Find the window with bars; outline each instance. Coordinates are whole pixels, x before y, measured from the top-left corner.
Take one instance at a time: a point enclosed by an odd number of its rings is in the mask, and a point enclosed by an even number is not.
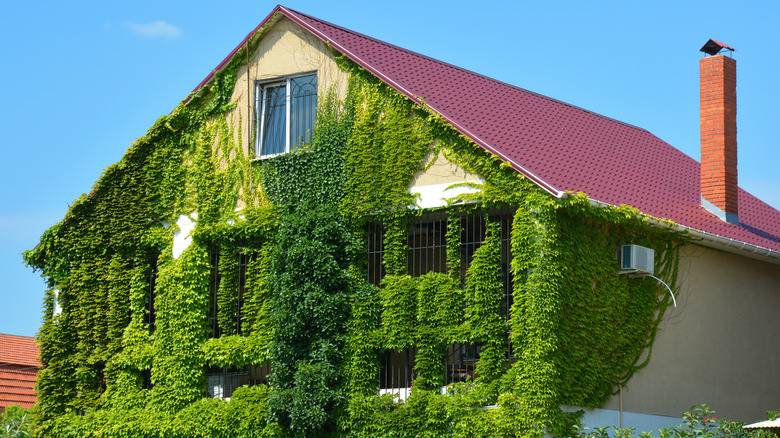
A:
[[[417,351],[417,348],[408,348],[402,351],[389,351],[381,352],[379,356],[380,371],[379,374],[379,381],[380,395],[388,393],[397,394],[401,400],[405,400],[409,396],[410,388],[415,377],[413,368]]]
[[[300,75],[272,82],[257,82],[255,89],[256,135],[255,154],[260,157],[269,157],[288,152],[304,143],[310,142],[316,116],[317,96],[317,74]]]
[[[222,257],[220,247],[212,244],[209,249],[210,270],[209,277],[209,289],[208,328],[208,337],[212,338],[220,337],[224,334],[243,334],[244,330],[243,324],[244,320],[243,307],[250,264],[256,256],[256,251],[248,249],[246,245],[240,246],[237,255],[237,269],[232,273],[225,274],[219,263]],[[225,321],[220,322],[220,303],[224,304],[229,301],[231,308],[228,328],[223,326]],[[233,290],[220,290],[223,281],[231,281],[234,286]],[[221,299],[220,293],[230,293],[232,298],[227,300]],[[226,279],[224,275],[234,275],[237,277],[230,279]]]
[[[447,273],[446,253],[447,249],[446,235],[449,217],[447,213],[434,213],[418,217],[411,224],[407,233],[407,274],[416,277],[431,272]],[[465,276],[474,254],[484,240],[486,231],[484,214],[479,213],[460,215],[460,259],[461,271],[459,276],[461,284],[465,284]],[[504,287],[504,299],[502,303],[502,314],[506,316],[512,303],[512,291],[510,266],[511,258],[510,236],[513,210],[506,208],[490,212],[489,220],[500,222],[501,262],[501,271]],[[380,222],[368,223],[366,231],[367,241],[367,281],[378,286],[386,273],[383,265],[384,247],[384,227]]]
[[[407,233],[407,274],[417,277],[430,272],[447,273],[446,253],[447,245],[448,212],[423,215],[415,219],[411,224]],[[416,350],[412,348],[399,352],[386,351],[380,353],[380,371],[379,382],[383,392],[394,392],[405,398],[404,391],[409,388],[414,377],[413,372]],[[512,305],[511,252],[510,241],[513,210],[508,207],[489,212],[488,220],[500,223],[500,236],[501,274],[503,282],[504,295],[501,305],[501,314],[507,318]],[[485,237],[486,229],[485,217],[483,213],[477,212],[472,214],[461,214],[459,218],[461,231],[460,236],[460,262],[461,270],[459,276],[462,286],[466,280],[466,273],[476,251],[481,245]],[[446,384],[463,381],[474,377],[475,364],[479,359],[481,345],[463,344],[455,343],[448,348],[446,362]],[[370,223],[366,228],[367,244],[367,281],[378,286],[385,274],[383,263],[384,247],[383,236],[385,227],[380,223]],[[507,333],[507,359],[513,360],[511,345]]]
[[[149,369],[143,369],[145,370],[141,370],[141,385],[142,389],[148,390],[152,390],[153,386],[151,378],[151,370]]]
[[[206,372],[207,388],[209,395],[213,398],[230,398],[235,390],[242,386],[253,386],[261,384],[268,385],[268,376],[271,372],[270,368],[270,364],[266,363],[261,366],[246,366],[241,368],[229,367],[209,367]]]
[[[156,328],[156,312],[155,308],[156,290],[156,281],[158,269],[157,264],[159,254],[155,253],[150,257],[149,268],[147,272],[147,285],[145,309],[144,318],[144,322],[148,327],[150,335]]]

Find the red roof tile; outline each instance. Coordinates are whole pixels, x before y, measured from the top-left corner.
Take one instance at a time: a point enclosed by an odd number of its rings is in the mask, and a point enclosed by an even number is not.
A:
[[[41,363],[38,360],[39,350],[35,343],[35,338],[4,334],[0,334],[0,364],[14,364],[40,367]]]
[[[650,216],[670,220],[688,227],[780,252],[780,212],[741,189],[739,193],[739,225],[727,223],[703,209],[700,204],[699,163],[645,130],[594,113],[383,42],[278,5],[256,30],[268,23],[279,12],[303,27],[414,101],[419,95],[430,108],[441,115],[459,131],[487,150],[497,155],[550,193],[558,195],[563,191],[585,192],[591,199],[614,205],[627,204]],[[246,38],[220,65],[216,71],[225,65],[244,43]],[[213,72],[197,87],[196,91],[213,77]]]
[[[34,388],[38,369],[41,365],[37,358],[39,351],[34,338],[12,335],[0,334],[0,412],[6,407],[15,404],[28,409],[37,399]]]

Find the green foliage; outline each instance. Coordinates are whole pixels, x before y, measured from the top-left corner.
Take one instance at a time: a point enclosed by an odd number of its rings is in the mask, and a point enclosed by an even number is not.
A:
[[[31,434],[31,423],[28,417],[28,411],[17,405],[11,405],[6,407],[4,412],[0,414],[0,438],[20,438],[33,436]]]
[[[448,217],[448,226],[446,234],[447,248],[446,258],[447,262],[447,272],[454,281],[460,282],[461,274],[460,245],[460,236],[462,231],[460,223],[460,216],[453,214]]]
[[[434,390],[443,386],[445,382],[446,349],[454,338],[462,317],[461,307],[464,297],[458,284],[449,276],[445,274],[432,272],[421,276],[417,284],[416,296],[417,322],[417,331],[415,343],[418,347],[414,370],[417,377],[414,382],[415,388]]]
[[[394,215],[385,222],[384,245],[385,252],[384,253],[383,262],[386,272],[390,275],[404,275],[406,272],[406,261],[407,251],[406,238],[409,219],[407,215]]]
[[[426,116],[411,102],[386,85],[361,75],[352,75],[350,79],[351,97],[360,104],[354,105],[354,124],[352,134],[349,139],[345,165],[347,178],[342,209],[347,215],[355,218],[378,214],[406,214],[407,208],[414,205],[415,199],[406,188],[415,172],[422,169],[423,158],[431,151],[434,138],[427,125]]]
[[[506,367],[504,334],[506,330],[506,321],[500,314],[500,305],[504,295],[501,276],[500,239],[500,224],[487,220],[486,225],[486,235],[484,240],[473,256],[473,260],[467,272],[466,287],[467,304],[466,308],[464,330],[464,341],[482,345],[481,359],[477,364],[476,371],[479,382],[492,383],[502,374]]]
[[[152,402],[165,411],[174,412],[195,401],[203,394],[205,382],[202,372],[205,363],[202,351],[200,347],[205,340],[206,333],[205,318],[207,307],[209,266],[207,250],[202,245],[193,244],[176,260],[170,259],[160,263],[160,270],[157,280],[157,298],[156,303],[158,316],[154,342],[155,357],[151,370],[153,388],[151,394]]]
[[[118,410],[101,410],[82,416],[67,414],[52,420],[58,436],[73,438],[104,438],[108,437],[129,438],[187,438],[192,437],[257,438],[284,437],[285,435],[278,425],[266,423],[267,402],[269,387],[263,386],[237,388],[230,401],[211,399],[201,399],[174,413],[140,407],[135,407]]]
[[[219,269],[221,277],[217,294],[218,308],[217,320],[224,336],[236,334],[237,330],[236,324],[233,317],[238,311],[238,294],[239,286],[238,263],[239,254],[237,249],[232,245],[223,243],[220,247],[219,258]]]
[[[346,273],[358,249],[345,219],[339,215],[334,205],[303,203],[295,213],[283,215],[277,239],[277,248],[273,255],[271,288],[273,297],[271,320],[273,324],[271,355],[273,370],[271,381],[274,389],[269,400],[270,412],[275,422],[289,426],[297,436],[333,426],[331,412],[342,399],[341,380],[339,370],[345,338],[349,308],[348,287],[351,283]]]
[[[375,286],[363,282],[352,296],[351,302],[352,313],[348,323],[346,351],[347,362],[345,365],[346,391],[350,399],[358,397],[368,397],[377,393],[378,386],[379,363],[377,351],[382,343],[378,340],[381,336],[380,319],[382,307],[379,289]]]
[[[342,352],[346,339],[350,287],[353,282],[347,273],[360,250],[347,220],[338,210],[344,185],[343,154],[351,128],[351,116],[338,112],[338,104],[332,90],[320,104],[313,144],[269,161],[264,171],[271,198],[280,205],[282,213],[273,251],[268,285],[272,300],[270,319],[273,327],[270,348],[273,373],[270,379],[274,389],[269,399],[269,419],[289,428],[295,436],[305,436],[335,429],[334,411],[342,404],[343,394],[341,372]]]
[[[408,275],[386,275],[382,281],[381,297],[383,310],[382,315],[382,322],[384,345],[387,349],[398,351],[414,346],[417,323],[417,280]]]
[[[344,195],[344,187],[346,181],[344,156],[353,127],[353,112],[351,107],[342,110],[334,90],[330,89],[320,100],[318,108],[312,143],[293,150],[289,153],[266,161],[263,167],[265,189],[273,202],[293,212],[301,201],[316,201],[322,204],[339,205]]]

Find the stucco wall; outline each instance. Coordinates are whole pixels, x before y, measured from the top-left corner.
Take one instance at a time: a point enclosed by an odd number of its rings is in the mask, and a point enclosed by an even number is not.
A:
[[[466,171],[466,170],[456,164],[449,162],[440,150],[435,156],[434,152],[430,152],[425,159],[425,164],[427,168],[416,173],[410,185],[411,188],[447,183],[451,184],[464,181],[477,182],[481,180],[479,176]]]
[[[678,308],[668,310],[655,343],[650,364],[629,382],[623,393],[623,410],[627,411],[678,417],[692,405],[705,403],[717,411],[718,416],[734,420],[751,421],[765,419],[765,411],[780,408],[780,295],[780,266],[690,244],[682,250],[679,278]],[[604,408],[619,409],[619,399],[616,395]]]
[[[460,194],[477,192],[476,189],[468,187],[450,187],[454,184],[467,182],[472,183],[482,183],[482,178],[475,174],[468,172],[458,165],[447,160],[443,152],[429,152],[424,161],[425,169],[416,173],[409,185],[409,191],[419,195],[418,204],[421,208],[436,208],[446,205],[446,199],[455,197]]]

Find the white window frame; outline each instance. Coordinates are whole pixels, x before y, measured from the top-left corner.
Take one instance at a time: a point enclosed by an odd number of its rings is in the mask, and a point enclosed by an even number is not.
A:
[[[285,77],[280,79],[265,81],[259,81],[255,82],[255,125],[256,135],[254,145],[255,156],[259,159],[263,159],[270,158],[290,152],[293,146],[291,137],[292,135],[292,80],[303,77],[314,76],[317,80],[317,72],[315,71]],[[267,154],[262,154],[266,113],[266,100],[264,96],[267,90],[278,86],[285,86],[285,132],[284,151]],[[316,106],[316,96],[315,98],[315,108]]]

